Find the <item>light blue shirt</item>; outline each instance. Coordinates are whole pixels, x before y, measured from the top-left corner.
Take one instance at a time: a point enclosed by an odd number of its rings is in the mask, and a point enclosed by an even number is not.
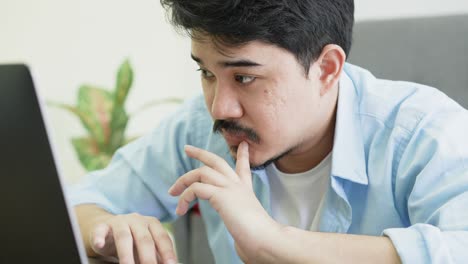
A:
[[[340,83],[330,185],[326,193],[319,223],[319,231],[390,237],[403,263],[468,263],[468,111],[434,88],[407,82],[397,82],[377,79],[365,70],[347,63]],[[163,221],[176,219],[177,198],[168,195],[167,190],[179,176],[200,166],[199,162],[187,157],[183,150],[185,143],[206,149],[226,159],[234,169],[234,162],[221,135],[212,133],[212,121],[204,103],[203,97],[199,96],[187,102],[175,113],[161,122],[153,132],[122,148],[114,156],[111,163],[106,169],[90,173],[81,184],[71,188],[68,196],[73,204],[94,203],[115,214],[137,212],[141,214],[154,216]],[[241,263],[235,251],[232,238],[215,210],[205,201],[200,201],[200,210],[206,226],[210,246],[217,263]],[[254,191],[267,211],[271,212],[268,178],[264,170],[253,171]]]

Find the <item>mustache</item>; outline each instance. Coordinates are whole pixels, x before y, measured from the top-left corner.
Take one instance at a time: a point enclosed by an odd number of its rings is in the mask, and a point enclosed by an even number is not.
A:
[[[253,142],[258,144],[260,141],[260,139],[258,135],[253,129],[246,127],[245,127],[234,121],[226,120],[215,120],[213,126],[213,132],[216,133],[221,133],[223,129],[224,130],[233,134],[238,134],[242,133],[246,135],[247,138]]]

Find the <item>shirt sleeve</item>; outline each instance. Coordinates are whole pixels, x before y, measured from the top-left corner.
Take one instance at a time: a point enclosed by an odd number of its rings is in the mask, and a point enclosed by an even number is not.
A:
[[[395,203],[402,219],[410,224],[408,228],[392,228],[384,230],[383,234],[391,239],[403,263],[468,263],[468,257],[468,115],[467,111],[460,107],[455,111],[444,111],[432,114],[422,119],[407,143],[401,156],[394,182],[394,191]]]
[[[156,217],[162,221],[169,221],[176,218],[175,209],[177,205],[177,198],[170,196],[168,190],[178,177],[195,168],[197,164],[186,156],[184,152],[184,145],[189,144],[204,148],[206,135],[211,131],[211,120],[205,111],[204,105],[201,97],[197,97],[184,104],[180,109],[160,122],[156,129],[151,133],[140,138],[118,150],[107,167],[102,170],[92,172],[85,176],[82,182],[67,188],[67,197],[72,206],[89,203],[95,204],[114,214],[137,213]]]

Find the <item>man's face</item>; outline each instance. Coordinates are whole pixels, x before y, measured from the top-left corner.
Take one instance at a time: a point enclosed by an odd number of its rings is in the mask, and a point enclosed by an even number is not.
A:
[[[313,64],[307,77],[304,69],[298,62],[293,54],[276,46],[257,41],[250,42],[240,47],[217,47],[209,38],[199,39],[192,39],[192,57],[198,64],[200,68],[203,91],[207,107],[215,123],[215,129],[222,134],[230,148],[231,154],[235,157],[237,147],[242,141],[246,141],[249,145],[250,162],[252,167],[256,167],[281,156],[290,155],[300,151],[316,139],[317,132],[323,127],[320,106],[321,101],[319,75],[320,70]]]

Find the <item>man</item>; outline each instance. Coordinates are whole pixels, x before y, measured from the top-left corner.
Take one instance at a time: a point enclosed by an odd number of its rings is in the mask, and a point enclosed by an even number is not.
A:
[[[187,31],[192,39],[192,58],[199,64],[204,96],[191,99],[175,114],[163,121],[154,132],[119,150],[106,170],[91,173],[70,195],[76,209],[89,255],[118,256],[121,263],[172,263],[176,261],[171,242],[160,223],[184,214],[198,200],[212,251],[217,263],[399,263],[464,263],[468,258],[468,142],[466,137],[467,111],[437,90],[417,84],[379,80],[363,69],[345,63],[351,45],[354,5],[352,0],[302,0],[292,1],[270,0],[245,1],[239,0],[162,0],[175,25]]]

